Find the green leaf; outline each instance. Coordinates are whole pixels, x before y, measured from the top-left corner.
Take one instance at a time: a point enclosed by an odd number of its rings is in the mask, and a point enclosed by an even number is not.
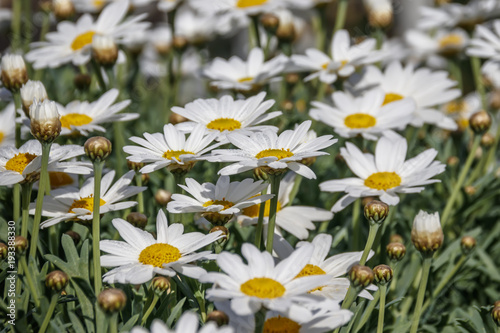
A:
[[[184,297],[184,298],[180,300],[172,310],[166,322],[167,327],[172,327],[173,322],[175,321],[181,316],[182,312],[182,308],[186,300],[186,297]]]
[[[141,314],[137,314],[133,316],[120,328],[120,331],[130,331],[134,326],[138,320],[140,315]]]

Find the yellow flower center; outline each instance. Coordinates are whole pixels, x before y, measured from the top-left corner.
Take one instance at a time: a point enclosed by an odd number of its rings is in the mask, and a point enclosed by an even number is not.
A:
[[[325,271],[318,266],[310,264],[307,264],[295,278],[299,278],[308,276],[319,275],[325,275],[326,273]],[[317,287],[317,288],[310,290],[309,293],[319,290],[322,290],[323,287]]]
[[[157,243],[147,247],[141,251],[138,261],[145,265],[150,265],[161,268],[163,264],[166,264],[177,261],[181,258],[181,254],[179,249],[169,244],[163,243]]]
[[[221,132],[226,131],[224,130],[231,131],[242,128],[241,127],[241,123],[237,120],[230,118],[220,118],[213,120],[205,126],[209,129],[217,130]]]
[[[56,188],[73,184],[74,180],[67,173],[63,172],[49,172],[49,176],[51,188]]]
[[[364,181],[365,186],[374,189],[387,191],[386,190],[399,186],[401,183],[401,177],[394,172],[379,172],[371,175]]]
[[[74,200],[68,212],[71,213],[76,213],[72,210],[76,208],[86,209],[90,211],[91,212],[93,212],[94,204],[94,198],[92,194],[90,196],[78,199],[79,200]],[[100,206],[103,206],[106,202],[102,199],[100,199]]]
[[[383,106],[390,103],[400,100],[404,99],[404,96],[400,95],[401,94],[391,93],[387,93],[385,96],[382,106]]]
[[[352,114],[348,116],[344,119],[344,122],[347,127],[352,129],[369,128],[375,126],[377,121],[376,118],[368,114],[358,113],[354,114]]]
[[[241,8],[245,8],[249,7],[262,5],[266,3],[268,1],[266,0],[238,0],[236,4],[236,7]]]
[[[3,132],[0,132],[0,143],[2,143],[4,139],[5,136]]]
[[[463,118],[458,121],[458,124],[461,129],[465,129],[469,127],[469,120],[467,118]]]
[[[207,207],[211,205],[221,205],[225,207],[222,209],[227,209],[235,205],[234,204],[234,203],[224,200],[212,200],[205,202],[203,205],[203,207]]]
[[[284,150],[286,149],[280,148],[282,149],[267,149],[260,152],[256,155],[257,160],[258,159],[268,157],[272,157],[270,156],[277,157],[279,161],[280,160],[284,158],[286,158],[290,157],[294,155],[289,149]]]
[[[93,0],[92,2],[95,7],[99,9],[100,9],[104,6],[105,2],[104,0]]]
[[[27,165],[38,156],[33,154],[27,153],[20,153],[18,154],[17,154],[13,157],[6,163],[5,168],[8,170],[14,171],[19,173],[22,174]]]
[[[466,101],[454,101],[447,103],[445,109],[448,114],[459,113],[463,112],[466,109],[467,105],[465,102]]]
[[[71,126],[81,126],[86,125],[92,122],[92,118],[84,114],[74,113],[69,113],[71,114],[67,114],[60,117],[61,125],[63,127],[71,130]]]
[[[95,31],[88,31],[77,36],[73,41],[71,45],[71,47],[73,51],[77,51],[88,45],[92,43],[93,36],[95,35]]]
[[[456,47],[460,47],[463,43],[463,39],[461,35],[457,34],[450,34],[445,36],[439,40],[439,44],[440,48]]]
[[[167,151],[163,154],[163,158],[167,159],[171,159],[174,158],[178,161],[180,161],[180,155],[190,154],[193,155],[195,154],[192,152],[187,151],[183,150],[179,150],[177,151]]]
[[[266,320],[263,326],[263,333],[299,333],[301,326],[296,322],[292,320],[285,317],[277,316],[279,317],[273,317]]]
[[[252,296],[260,298],[277,298],[283,296],[286,290],[284,286],[279,282],[269,278],[262,277],[260,278],[254,278],[243,283],[240,288],[241,292],[249,296]]]
[[[242,209],[242,214],[253,218],[254,217],[258,217],[261,204],[257,204],[252,206]],[[268,217],[270,213],[270,200],[269,200],[265,202],[265,204],[264,217]],[[278,200],[277,211],[278,213],[281,209],[281,204]]]
[[[246,77],[239,79],[238,82],[241,83],[249,82],[253,80],[255,78],[251,77]]]
[[[341,64],[337,69],[337,70],[341,70],[348,62],[347,60],[343,60],[342,59]],[[324,63],[322,66],[321,65],[322,69],[326,70],[330,64],[330,62],[326,62],[328,63]]]

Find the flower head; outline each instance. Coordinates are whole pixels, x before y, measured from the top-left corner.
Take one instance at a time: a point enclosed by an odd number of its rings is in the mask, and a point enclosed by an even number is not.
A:
[[[415,217],[413,222],[413,226],[411,234],[411,238],[414,245],[418,251],[425,255],[431,255],[441,247],[444,237],[438,212],[430,214],[421,210]]]
[[[43,143],[51,143],[58,137],[61,131],[61,125],[60,116],[55,102],[47,100],[42,101],[37,101],[30,106],[30,115],[31,133],[36,139]]]

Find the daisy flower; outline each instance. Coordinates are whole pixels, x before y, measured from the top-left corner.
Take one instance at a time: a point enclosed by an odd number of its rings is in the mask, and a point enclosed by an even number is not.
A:
[[[199,319],[197,314],[190,311],[185,311],[181,316],[178,321],[173,330],[168,329],[165,323],[159,319],[153,319],[149,332],[147,329],[137,326],[131,329],[130,333],[232,333],[234,332],[232,328],[228,326],[218,327],[215,322],[207,322],[204,326],[199,329]]]
[[[110,284],[118,283],[141,284],[151,280],[157,274],[168,276],[175,276],[179,273],[196,279],[207,273],[204,269],[191,263],[199,260],[214,259],[210,251],[194,252],[221,238],[221,231],[205,234],[195,232],[184,234],[184,225],[176,223],[169,226],[164,212],[159,209],[156,222],[157,240],[150,233],[133,226],[125,220],[117,218],[112,221],[113,225],[125,241],[104,240],[99,242],[101,250],[110,254],[101,256],[101,266],[106,267],[116,267],[103,275],[103,281]]]
[[[481,110],[482,108],[481,98],[477,92],[473,92],[462,98],[449,102],[442,106],[442,111],[455,120],[460,130],[465,130],[469,125],[469,118],[475,113]]]
[[[371,38],[367,39],[360,43],[355,45],[351,45],[349,33],[345,30],[340,30],[335,33],[331,43],[330,50],[331,57],[321,51],[314,49],[307,49],[304,55],[293,55],[291,59],[292,63],[300,69],[306,71],[312,71],[313,73],[306,77],[304,81],[309,81],[316,78],[325,83],[330,84],[336,81],[338,76],[344,77],[348,77],[354,73],[357,66],[376,62],[380,60],[379,52],[376,51],[376,41]]]
[[[186,185],[178,185],[193,197],[180,194],[173,194],[172,199],[167,206],[167,210],[172,213],[201,213],[202,216],[214,224],[226,223],[232,218],[234,214],[239,214],[242,209],[252,206],[271,199],[274,195],[259,195],[261,191],[268,186],[261,181],[253,181],[253,179],[248,178],[240,182],[230,182],[229,176],[221,176],[215,185],[211,183],[207,183],[199,184],[196,180],[189,178],[185,179]]]
[[[487,61],[483,64],[481,68],[481,72],[482,74],[485,78],[492,86],[495,90],[500,90],[500,61],[496,61],[492,60],[494,61]]]
[[[158,5],[157,5],[159,10],[165,12],[169,12],[177,8],[179,5],[183,0],[158,0]]]
[[[341,154],[350,169],[357,177],[326,181],[320,184],[321,191],[332,192],[347,192],[332,208],[332,212],[339,212],[358,198],[370,196],[379,196],[380,200],[390,205],[396,205],[400,202],[397,193],[418,193],[424,190],[424,185],[440,182],[440,180],[430,178],[445,171],[445,165],[434,160],[438,152],[434,149],[428,149],[410,160],[405,161],[407,150],[407,141],[398,135],[391,137],[381,137],[377,143],[375,154],[363,154],[361,150],[351,143],[347,142],[345,148],[341,148]]]
[[[360,92],[375,86],[381,89],[385,92],[385,97],[382,103],[384,105],[407,98],[412,98],[416,105],[414,116],[410,124],[413,126],[420,127],[425,123],[433,124],[444,129],[455,130],[457,127],[456,123],[436,108],[436,106],[452,101],[461,95],[461,90],[454,88],[458,83],[448,78],[448,73],[444,71],[432,71],[426,68],[415,69],[412,65],[408,65],[404,68],[401,63],[396,61],[389,64],[384,73],[378,68],[374,66],[368,66],[362,79],[354,85],[353,89],[357,92]]]
[[[277,208],[276,221],[276,227],[275,232],[281,235],[280,228],[285,230],[299,239],[307,239],[309,235],[309,230],[314,230],[315,226],[313,222],[327,221],[333,219],[333,214],[326,210],[317,207],[297,206],[291,206],[290,197],[292,191],[295,183],[296,173],[290,172],[284,176],[280,183]],[[243,209],[237,220],[243,226],[256,225],[258,221],[258,217],[260,209],[260,203]],[[270,203],[268,200],[265,204],[264,218],[263,222],[267,225],[270,208]],[[267,226],[263,232],[264,240],[267,239]],[[269,187],[267,194],[271,192]]]
[[[492,24],[492,29],[488,29],[488,28],[482,25],[477,25],[474,38],[472,38],[466,51],[466,55],[493,60],[500,61],[500,20],[495,20]]]
[[[350,285],[349,279],[345,277],[352,266],[358,264],[361,259],[363,251],[338,254],[327,258],[329,252],[332,244],[332,236],[327,234],[319,234],[314,237],[311,243],[303,241],[297,244],[298,249],[302,246],[311,244],[314,248],[312,257],[308,263],[297,276],[296,278],[307,276],[322,275],[330,276],[330,281],[323,286],[309,291],[312,295],[317,295],[340,301],[344,300]],[[274,249],[280,259],[288,258],[295,249],[282,238],[275,242]],[[378,290],[375,286],[371,285],[366,290],[362,290],[358,296],[371,300],[374,298],[367,290]],[[368,258],[369,259],[374,255],[374,251],[370,251]]]
[[[152,163],[139,170],[143,173],[150,173],[165,167],[171,170],[179,169],[190,170],[197,161],[206,159],[203,155],[221,144],[208,145],[217,137],[217,133],[211,133],[202,125],[197,125],[186,140],[185,134],[180,131],[172,124],[168,124],[164,126],[164,133],[144,134],[145,139],[137,137],[132,137],[129,139],[143,147],[131,146],[125,146],[124,151],[131,155],[126,158],[133,162],[137,162]]]
[[[241,246],[241,252],[247,263],[246,265],[238,255],[225,252],[218,255],[217,264],[224,273],[210,272],[200,278],[200,282],[214,283],[213,288],[207,290],[206,295],[207,299],[216,301],[231,300],[231,309],[239,315],[251,315],[257,312],[263,307],[268,309],[287,313],[291,309],[296,308],[298,302],[305,303],[318,301],[316,297],[309,295],[307,291],[324,285],[329,278],[325,276],[311,276],[294,279],[306,265],[312,256],[313,247],[309,243],[296,250],[286,259],[275,265],[273,258],[267,251],[261,252],[252,244],[246,243]]]
[[[238,57],[234,56],[227,60],[220,58],[215,59],[203,69],[203,75],[212,80],[211,85],[221,89],[233,89],[243,91],[257,90],[266,84],[270,82],[281,80],[280,74],[282,73],[289,61],[287,57],[281,54],[268,61],[265,61],[263,50],[259,48],[255,48],[250,51],[247,62]]]
[[[87,179],[80,189],[72,187],[65,187],[51,191],[50,195],[44,198],[43,205],[42,215],[50,218],[41,223],[41,228],[46,228],[65,221],[77,221],[83,223],[90,223],[93,217],[94,193],[94,177]],[[104,214],[111,211],[116,211],[126,209],[134,206],[138,203],[134,201],[129,201],[119,202],[143,191],[148,187],[143,187],[129,186],[135,174],[135,171],[130,171],[120,178],[112,186],[112,182],[115,176],[115,171],[110,171],[102,177],[100,199],[100,214]],[[30,215],[35,213],[35,203],[30,205]]]
[[[365,93],[359,97],[354,97],[349,94],[340,91],[332,93],[332,99],[335,106],[333,107],[318,101],[314,101],[311,103],[314,108],[310,111],[311,118],[322,122],[332,127],[340,136],[349,138],[354,137],[360,134],[366,139],[371,140],[377,140],[382,134],[395,129],[404,129],[412,119],[413,113],[416,107],[415,103],[411,98],[407,98],[384,105],[383,105],[385,94],[381,89],[374,89]]]
[[[57,26],[57,32],[53,32],[47,33],[46,37],[47,41],[38,42],[31,44],[31,51],[26,55],[26,59],[33,63],[33,67],[37,69],[49,67],[54,68],[70,62],[77,66],[88,63],[91,57],[91,45],[93,37],[95,34],[110,36],[119,44],[124,37],[130,34],[137,31],[146,29],[150,23],[146,22],[140,22],[147,14],[143,14],[123,21],[131,3],[127,0],[117,1],[105,7],[95,22],[90,14],[85,14],[79,18],[76,23],[66,21],[60,22]]]
[[[287,0],[221,0],[208,2],[205,0],[190,0],[190,5],[197,11],[216,13],[217,12],[232,12],[243,13],[250,16],[253,15],[257,15],[266,12],[270,12],[279,7],[284,5]]]
[[[406,32],[405,37],[406,42],[412,50],[412,56],[419,58],[426,58],[433,55],[436,55],[448,57],[455,56],[462,52],[469,42],[469,38],[466,32],[458,27],[452,30],[447,30],[441,29],[431,35],[427,33],[414,29]]]
[[[262,92],[257,95],[244,100],[235,100],[227,94],[220,99],[198,99],[188,104],[183,108],[173,106],[172,111],[190,120],[190,121],[181,123],[176,126],[177,128],[187,132],[192,132],[197,124],[203,124],[210,132],[214,132],[218,134],[217,140],[223,141],[228,133],[240,133],[247,136],[257,131],[270,130],[277,132],[279,130],[274,126],[258,125],[268,120],[272,119],[281,115],[281,111],[266,113],[272,106],[275,102],[274,100],[264,101],[266,93]]]
[[[41,169],[42,149],[40,142],[37,140],[30,140],[24,144],[18,149],[13,146],[8,146],[0,147],[0,185],[4,186],[27,182],[33,182],[38,180]],[[83,147],[76,145],[69,145],[61,146],[53,144],[50,152],[48,164],[48,171],[66,172],[80,174],[89,174],[92,169],[87,163],[61,162],[84,154]]]
[[[15,144],[15,123],[16,113],[14,103],[9,103],[4,109],[4,110],[0,112],[0,146],[6,146]]]
[[[213,161],[230,162],[236,162],[218,171],[222,175],[230,175],[239,173],[254,169],[258,167],[265,167],[268,171],[275,172],[284,172],[287,168],[309,179],[317,178],[310,168],[299,162],[304,158],[328,155],[328,153],[319,151],[330,146],[339,140],[333,139],[331,135],[327,135],[306,141],[304,140],[308,135],[308,131],[311,125],[311,121],[305,121],[295,129],[282,132],[279,136],[275,133],[271,131],[265,131],[252,134],[250,137],[237,133],[231,133],[227,137],[230,142],[239,149],[218,150],[214,150],[209,160]]]

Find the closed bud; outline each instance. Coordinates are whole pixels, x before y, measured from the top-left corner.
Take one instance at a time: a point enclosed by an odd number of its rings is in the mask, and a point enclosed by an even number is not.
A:
[[[97,301],[102,310],[107,313],[113,313],[121,311],[125,307],[127,300],[125,293],[121,289],[111,288],[110,289],[106,289],[101,292],[98,296]]]
[[[21,55],[11,54],[7,54],[2,57],[1,64],[1,79],[4,86],[8,89],[13,92],[18,91],[28,80],[28,76],[25,63]]]
[[[486,133],[482,136],[481,141],[481,146],[485,148],[489,148],[492,147],[495,141],[495,137],[490,133]]]
[[[29,80],[20,88],[20,94],[22,102],[22,108],[26,116],[30,118],[29,113],[30,107],[35,101],[42,102],[48,99],[48,96],[45,88],[42,82]]]
[[[292,86],[300,82],[301,78],[299,74],[295,73],[290,73],[285,75],[285,82],[290,85]]]
[[[65,273],[59,270],[55,270],[57,271],[53,271],[46,276],[45,283],[46,287],[49,288],[54,291],[59,292],[63,290],[67,285],[69,281],[69,276]]]
[[[156,203],[160,206],[165,207],[171,200],[172,193],[163,189],[159,189],[155,194],[154,198],[155,198]]]
[[[149,182],[150,178],[149,174],[142,174],[141,177],[142,183],[143,185],[147,185]]]
[[[212,224],[212,225],[217,226],[223,226],[227,223],[233,218],[234,214],[221,214],[217,212],[204,212],[200,215]]]
[[[14,242],[14,246],[16,253],[20,255],[24,253],[27,249],[29,245],[29,243],[27,239],[25,237],[21,236],[15,236]]]
[[[71,237],[75,245],[79,243],[81,239],[81,237],[79,233],[70,230],[70,231],[65,232],[65,234]]]
[[[491,116],[486,112],[486,111],[482,110],[481,111],[474,113],[470,118],[469,123],[471,128],[474,132],[474,133],[479,135],[484,133],[489,130],[490,127],[492,122]]]
[[[389,207],[386,203],[376,200],[374,200],[365,205],[364,210],[364,214],[366,218],[369,222],[373,224],[375,223],[380,224],[384,222],[389,213]]]
[[[264,13],[266,14],[261,15],[260,20],[261,24],[264,28],[265,30],[271,34],[274,34],[278,28],[278,27],[280,23],[279,17],[273,14],[269,13]]]
[[[383,28],[388,26],[392,23],[393,15],[393,9],[391,1],[384,1],[364,0],[364,4],[367,11],[368,15],[369,24],[374,27],[379,27]]]
[[[145,228],[147,224],[147,220],[148,220],[146,215],[138,212],[133,212],[129,214],[128,214],[126,218],[127,221],[134,226],[138,228],[143,229]]]
[[[387,255],[391,261],[397,262],[403,259],[406,253],[406,247],[401,243],[398,242],[394,242],[387,245],[386,250]]]
[[[84,147],[85,152],[88,157],[93,161],[104,161],[110,154],[112,150],[112,145],[110,141],[104,137],[97,136],[90,138],[85,142]]]
[[[158,276],[152,279],[151,285],[152,289],[157,293],[161,295],[165,292],[170,293],[171,287],[170,289],[171,286],[169,278],[162,276]]]
[[[229,319],[228,315],[224,312],[217,310],[213,311],[207,315],[207,317],[206,321],[209,322],[214,322],[216,323],[218,327],[224,326],[229,324]]]
[[[74,81],[73,81],[76,88],[81,91],[88,91],[90,87],[91,83],[91,76],[90,76],[86,74],[78,74],[74,76]]]
[[[53,10],[54,14],[58,20],[62,21],[71,18],[75,13],[75,9],[72,1],[70,0],[53,0],[52,7],[53,5]]]
[[[283,42],[289,43],[293,42],[296,37],[296,32],[295,27],[293,21],[293,16],[291,12],[287,10],[279,10],[275,12],[279,18],[279,24],[278,28],[275,33],[278,39]]]
[[[497,110],[500,109],[500,90],[498,89],[491,93],[490,102],[490,106],[493,110]]]
[[[420,211],[415,217],[411,234],[411,239],[416,249],[425,256],[428,257],[432,256],[442,245],[444,237],[440,222],[439,213],[430,214],[423,211]]]
[[[189,121],[189,119],[180,115],[176,113],[172,113],[169,117],[169,123],[175,125],[180,123]]]
[[[453,167],[457,165],[458,165],[459,161],[460,161],[458,157],[456,156],[452,156],[447,159],[447,165],[451,167]]]
[[[460,245],[461,245],[461,249],[464,255],[468,255],[476,246],[476,241],[474,237],[470,236],[465,236],[463,237],[462,237]]]
[[[8,255],[8,248],[7,244],[3,243],[0,243],[0,260],[4,260]]]
[[[31,133],[36,139],[42,143],[52,143],[59,135],[61,131],[61,123],[59,114],[55,102],[47,100],[33,103],[30,107]]]
[[[492,311],[491,314],[493,320],[499,328],[500,326],[500,306],[495,306]]]
[[[177,52],[182,53],[185,51],[188,45],[188,41],[185,37],[181,36],[176,36],[173,38],[172,45],[173,47]]]
[[[269,177],[268,176],[268,175],[262,168],[258,167],[254,169],[253,170],[253,177],[256,181],[257,180],[267,181]]]
[[[379,265],[373,268],[374,278],[377,285],[384,285],[388,283],[392,280],[393,276],[393,271],[391,267],[387,265]]]
[[[469,185],[464,187],[464,191],[468,196],[472,196],[477,192],[476,187],[472,186],[473,185]]]
[[[394,234],[392,235],[391,235],[389,240],[391,244],[392,243],[394,242],[399,243],[404,243],[404,240],[402,236],[398,234]]]
[[[211,233],[220,231],[223,237],[219,239],[216,241],[219,245],[223,246],[227,241],[229,239],[229,235],[230,235],[229,231],[226,227],[222,226],[215,226],[208,232]]]
[[[352,266],[348,273],[348,277],[353,288],[358,289],[363,289],[369,286],[373,282],[374,278],[374,272],[368,267],[357,264]]]
[[[141,162],[133,162],[129,160],[127,160],[127,165],[129,169],[130,170],[134,170],[135,172],[139,172],[145,165],[145,163]]]
[[[96,63],[102,66],[108,67],[112,67],[116,63],[118,56],[118,47],[114,40],[111,36],[101,35],[95,34],[92,39],[92,56]]]

